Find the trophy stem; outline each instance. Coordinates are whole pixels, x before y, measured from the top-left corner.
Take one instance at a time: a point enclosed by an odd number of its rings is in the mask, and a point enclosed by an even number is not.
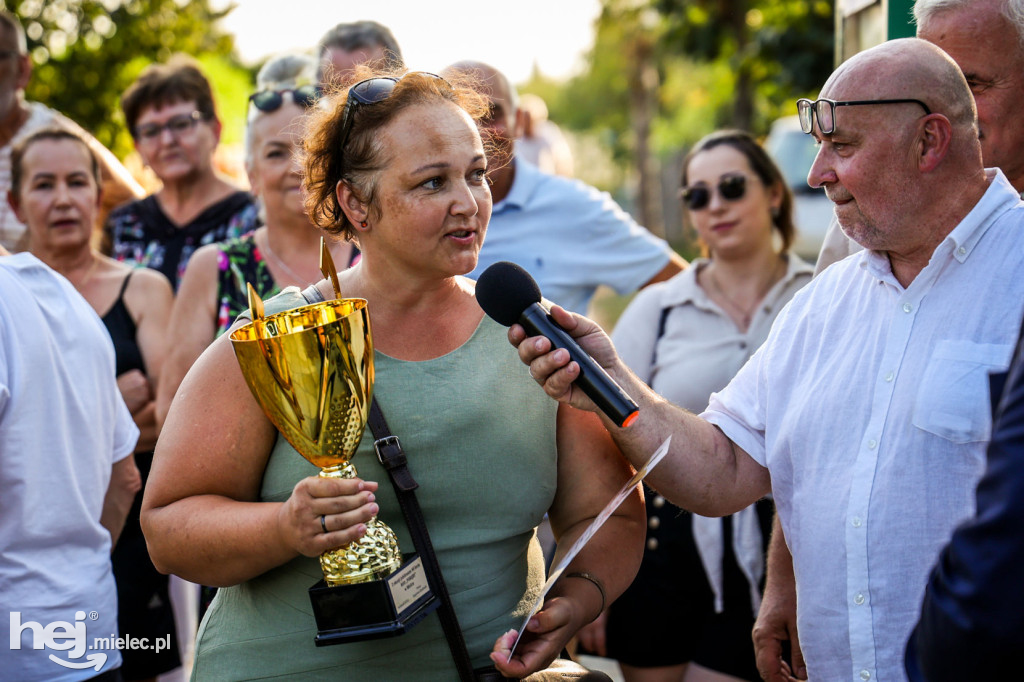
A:
[[[386,578],[402,565],[402,557],[395,534],[390,527],[378,521],[375,515],[366,523],[367,531],[363,537],[342,547],[324,553],[319,557],[326,584],[331,587],[369,582]],[[318,476],[326,478],[354,478],[357,474],[355,467],[350,462],[322,468]]]
[[[357,474],[355,467],[349,462],[322,468],[318,477],[329,478],[354,478]]]

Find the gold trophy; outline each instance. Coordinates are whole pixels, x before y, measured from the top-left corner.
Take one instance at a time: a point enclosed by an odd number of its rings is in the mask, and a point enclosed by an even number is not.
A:
[[[270,421],[302,456],[320,469],[320,477],[352,478],[358,474],[350,461],[361,439],[369,415],[373,381],[373,353],[366,299],[342,299],[336,271],[325,242],[321,247],[321,269],[334,286],[336,299],[265,316],[262,301],[250,284],[248,288],[252,322],[232,332],[230,337],[245,380]],[[324,579],[308,590],[319,630],[315,642],[318,646],[402,634],[439,605],[431,591],[420,558],[410,554],[404,562],[393,530],[375,517],[367,523],[367,533],[360,539],[319,556]]]

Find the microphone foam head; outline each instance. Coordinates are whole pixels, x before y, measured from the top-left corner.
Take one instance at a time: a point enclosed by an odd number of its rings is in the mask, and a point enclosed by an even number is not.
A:
[[[536,282],[526,270],[514,263],[503,261],[489,266],[480,276],[477,282],[475,295],[479,304],[486,314],[502,325],[509,326],[517,322],[524,310],[534,303],[541,303],[541,292]]]

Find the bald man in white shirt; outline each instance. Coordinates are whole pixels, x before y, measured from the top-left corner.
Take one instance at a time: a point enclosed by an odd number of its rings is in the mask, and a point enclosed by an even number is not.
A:
[[[798,293],[780,315],[764,345],[700,416],[687,413],[655,395],[621,363],[606,335],[591,321],[554,309],[555,316],[640,405],[639,420],[625,430],[603,420],[625,454],[639,467],[669,433],[673,452],[648,477],[652,486],[679,506],[706,516],[733,513],[771,491],[794,558],[801,643],[810,679],[906,680],[902,650],[916,619],[929,568],[954,527],[973,512],[973,491],[984,465],[984,445],[991,428],[987,374],[1008,367],[1024,302],[1024,204],[1003,173],[983,170],[974,101],[959,67],[937,47],[916,38],[888,42],[855,56],[838,68],[821,90],[822,99],[805,107],[803,119],[821,147],[811,171],[811,183],[824,186],[844,230],[867,249],[833,267]],[[509,335],[533,374],[551,396],[582,409],[597,409],[572,383],[580,369],[544,338],[526,339],[522,327],[514,326]],[[790,675],[779,661],[776,671],[760,667],[761,676]]]

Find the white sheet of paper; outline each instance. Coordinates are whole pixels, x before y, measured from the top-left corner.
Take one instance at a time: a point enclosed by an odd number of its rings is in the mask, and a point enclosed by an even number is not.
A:
[[[638,483],[643,480],[652,468],[657,465],[668,452],[671,440],[670,435],[652,455],[641,469],[639,469],[606,506],[571,547],[557,566],[553,567],[547,579],[537,600],[519,629],[516,640],[511,649],[508,659],[510,661],[530,619],[543,605],[545,596],[567,567],[579,552],[613,513],[635,489]]]

